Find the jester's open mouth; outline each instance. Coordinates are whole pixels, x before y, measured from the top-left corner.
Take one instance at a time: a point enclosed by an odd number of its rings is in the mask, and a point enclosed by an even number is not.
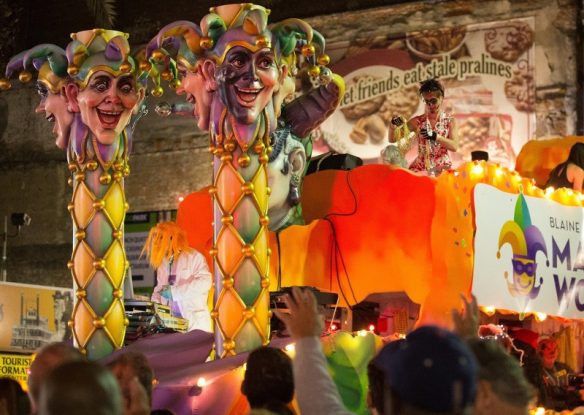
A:
[[[239,103],[243,106],[248,107],[253,105],[256,99],[259,94],[264,88],[244,88],[236,87],[236,95]]]
[[[97,113],[100,121],[105,129],[114,129],[117,125],[122,115],[123,111],[108,111],[97,109]]]

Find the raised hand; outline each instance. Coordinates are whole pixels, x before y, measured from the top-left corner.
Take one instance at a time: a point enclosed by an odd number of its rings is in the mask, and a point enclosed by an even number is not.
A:
[[[318,310],[315,296],[310,290],[293,287],[291,296],[286,293],[284,301],[289,311],[285,312],[275,310],[276,315],[286,326],[288,331],[295,340],[305,337],[319,337],[322,333],[324,325],[323,319]]]
[[[460,296],[464,303],[464,310],[460,311],[456,309],[451,310],[454,324],[454,330],[461,338],[470,337],[478,337],[479,319],[479,310],[476,298],[475,296],[471,294],[471,302],[468,301],[465,295],[461,294]]]

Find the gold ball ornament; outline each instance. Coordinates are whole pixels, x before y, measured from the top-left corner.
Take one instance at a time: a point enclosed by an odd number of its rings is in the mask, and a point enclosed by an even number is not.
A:
[[[3,79],[0,79],[0,90],[7,90],[11,88],[11,84],[9,80],[5,78],[1,78]]]
[[[255,307],[251,306],[250,307],[244,310],[243,313],[243,317],[246,319],[250,319],[254,317],[255,315]]]
[[[130,73],[132,70],[132,66],[130,62],[126,60],[120,66],[120,71],[124,73]]]
[[[310,44],[309,44],[302,46],[301,52],[303,56],[308,57],[312,56],[315,52],[315,48],[314,45]]]
[[[176,89],[180,87],[182,84],[180,80],[178,79],[172,79],[169,83],[169,84],[172,89]]]
[[[27,83],[31,81],[32,77],[32,76],[31,72],[24,70],[26,71],[22,71],[19,75],[19,81],[22,83]]]
[[[244,153],[239,156],[237,161],[238,161],[239,166],[240,166],[244,168],[249,166],[251,160],[250,156]]]
[[[328,55],[324,54],[318,57],[318,64],[320,65],[327,66],[330,62],[330,58]]]
[[[254,144],[253,149],[256,154],[258,154],[262,153],[265,149],[266,147],[263,142],[259,141],[258,141]]]
[[[106,320],[102,317],[100,318],[95,318],[93,321],[93,323],[94,327],[99,328],[103,328],[106,324]]]
[[[171,81],[169,80],[173,79],[173,76],[170,70],[166,69],[162,71],[161,74],[160,73],[162,79],[166,81]]]
[[[94,209],[98,210],[99,211],[104,209],[106,205],[105,201],[102,199],[97,199],[99,200],[95,200],[92,205]]]
[[[248,183],[244,183],[241,187],[242,192],[247,195],[251,194],[254,192],[255,188],[254,184],[250,182],[246,182]]]
[[[101,174],[99,178],[100,184],[105,185],[109,184],[111,182],[112,178],[110,174],[105,172]]]
[[[79,72],[79,68],[77,65],[73,64],[70,64],[67,69],[67,73],[71,76],[76,76]]]
[[[224,147],[225,151],[232,152],[235,150],[236,146],[236,145],[235,141],[231,140],[227,141],[226,141],[223,147]]]
[[[263,36],[258,36],[255,43],[259,48],[266,48],[270,46],[270,41],[267,37],[262,35]]]
[[[156,61],[161,61],[164,59],[165,55],[165,53],[159,49],[157,49],[153,51],[151,57]]]
[[[160,86],[156,86],[151,90],[151,94],[156,97],[159,97],[163,95],[163,88]]]
[[[214,44],[213,40],[209,37],[205,36],[200,39],[200,46],[204,49],[208,49],[212,48]]]
[[[225,225],[228,224],[232,224],[234,219],[232,215],[227,214],[221,217],[221,223]]]
[[[97,270],[101,270],[105,268],[106,264],[106,261],[103,259],[96,259],[92,264]]]
[[[151,63],[147,61],[141,61],[139,65],[140,70],[144,71],[145,72],[150,71],[150,70],[152,67]]]
[[[316,65],[312,66],[308,69],[308,71],[309,75],[312,77],[318,77],[320,74],[320,67]]]

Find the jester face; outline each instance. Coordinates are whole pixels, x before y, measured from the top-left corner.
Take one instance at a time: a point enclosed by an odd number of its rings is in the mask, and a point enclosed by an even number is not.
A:
[[[206,89],[206,82],[203,76],[201,67],[200,65],[193,71],[187,69],[183,64],[179,63],[177,66],[178,71],[181,81],[181,85],[176,89],[176,93],[181,95],[186,93],[186,100],[194,105],[194,111],[193,113],[197,120],[198,127],[203,130],[207,130],[209,126],[210,107],[212,100],[212,94]]]
[[[535,285],[535,278],[537,263],[532,259],[515,257],[512,259],[513,269],[513,284],[518,294],[523,295],[529,294]]]
[[[97,71],[90,78],[85,88],[77,93],[76,99],[82,120],[89,128],[101,144],[111,145],[128,125],[133,110],[137,107],[143,96],[143,89],[138,88],[134,78],[130,75],[121,75],[116,77],[105,71]]]
[[[54,93],[48,90],[44,83],[40,82],[37,85],[38,92],[41,97],[40,103],[35,110],[36,113],[44,113],[47,121],[54,124],[52,132],[55,137],[55,143],[59,149],[65,149],[67,146],[70,127],[73,121],[73,115],[68,109],[66,96],[62,93]]]
[[[437,91],[433,91],[422,94],[422,99],[426,105],[426,110],[428,114],[437,114],[440,110],[443,99],[442,94]]]
[[[259,115],[270,102],[278,84],[279,73],[272,50],[264,48],[254,52],[244,47],[236,46],[228,51],[222,64],[217,68],[216,77],[223,102],[228,108],[238,122],[244,124],[250,124],[256,121]]]

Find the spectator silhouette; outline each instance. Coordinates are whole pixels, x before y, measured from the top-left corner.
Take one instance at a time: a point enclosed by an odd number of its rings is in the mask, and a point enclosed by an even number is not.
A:
[[[475,415],[503,414],[508,415],[523,415],[527,413],[529,406],[535,395],[535,389],[527,380],[519,363],[513,356],[509,355],[502,345],[497,340],[486,340],[475,338],[467,341],[479,364],[479,378],[475,408]]]
[[[154,376],[152,369],[144,353],[129,351],[119,355],[107,365],[117,379],[121,389],[124,403],[124,413],[135,415],[139,413],[149,414],[151,408],[152,386]]]
[[[5,415],[18,415],[30,413],[30,404],[26,393],[22,389],[19,383],[14,379],[6,377],[0,377],[0,414]]]
[[[45,380],[51,371],[62,364],[73,361],[80,361],[85,360],[85,356],[77,349],[68,343],[60,342],[55,342],[44,346],[38,350],[36,356],[31,365],[28,380],[28,392],[31,404],[31,413],[36,414],[38,410],[38,404],[40,389]]]
[[[264,408],[276,413],[286,413],[287,405],[292,401],[294,394],[294,382],[291,359],[286,353],[279,349],[270,347],[260,347],[250,353],[246,365],[246,369],[243,381],[241,387],[241,391],[246,397],[252,409]]]
[[[63,364],[53,370],[41,386],[39,408],[39,415],[122,415],[122,398],[120,388],[116,379],[110,371],[94,362],[84,361],[76,361]]]

